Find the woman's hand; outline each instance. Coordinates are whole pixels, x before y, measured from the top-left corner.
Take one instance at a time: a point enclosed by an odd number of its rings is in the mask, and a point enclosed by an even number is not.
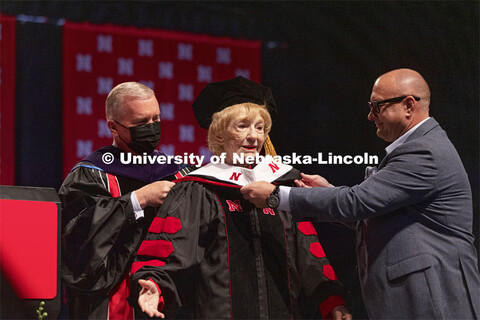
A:
[[[165,317],[163,313],[159,312],[158,307],[160,299],[160,294],[158,290],[156,285],[152,281],[142,280],[141,279],[137,282],[143,287],[139,294],[138,303],[142,311],[151,317],[155,316],[156,317],[164,318]]]

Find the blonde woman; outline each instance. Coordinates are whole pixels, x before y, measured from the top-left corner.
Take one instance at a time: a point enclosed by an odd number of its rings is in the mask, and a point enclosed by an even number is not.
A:
[[[300,177],[299,172],[290,166],[272,161],[254,162],[256,155],[262,153],[272,124],[270,112],[275,112],[275,105],[269,88],[238,76],[234,79],[209,84],[200,94],[193,106],[199,124],[208,128],[208,144],[213,154],[220,157],[223,153],[224,163],[209,164],[180,179],[170,192],[139,250],[137,260],[133,265],[132,298],[148,316],[177,317],[179,310],[190,312],[189,317],[219,319],[283,319],[319,317],[341,319],[352,319],[342,297],[345,293],[324,253],[312,224],[308,222],[297,224],[284,212],[276,210],[274,202],[270,208],[258,209],[242,198],[239,188],[256,180],[264,180],[278,185],[283,184],[290,185]]]

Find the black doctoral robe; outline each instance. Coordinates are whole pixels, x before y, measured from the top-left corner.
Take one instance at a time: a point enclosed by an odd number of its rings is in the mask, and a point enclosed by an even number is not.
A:
[[[279,184],[291,184],[293,180],[300,177],[299,172],[287,165],[262,163],[252,170],[228,165],[208,165],[184,177],[171,190],[165,202],[150,227],[147,235],[138,251],[138,256],[132,266],[133,275],[130,301],[133,306],[137,303],[140,287],[137,279],[150,279],[158,285],[165,303],[164,311],[167,318],[182,316],[203,319],[283,319],[321,317],[319,313],[327,314],[336,306],[345,302],[339,295],[346,295],[346,291],[338,282],[335,274],[324,253],[312,224],[308,222],[295,223],[287,212],[270,209],[258,209],[244,199],[239,190],[241,186],[256,180],[264,180]]]
[[[131,310],[125,300],[128,295],[127,289],[124,297],[117,296],[115,303],[109,303],[114,293],[126,288],[120,288],[138,248],[146,233],[149,226],[155,215],[154,207],[145,208],[143,218],[136,221],[131,201],[131,192],[156,180],[172,180],[179,169],[177,165],[122,165],[119,160],[120,150],[112,146],[107,146],[96,151],[76,165],[66,178],[59,191],[59,195],[62,202],[62,278],[67,290],[68,308],[69,318],[86,319],[105,319],[112,314],[112,308],[117,308],[115,313],[128,314]],[[102,155],[107,152],[113,153],[115,159],[114,163],[107,165],[102,162]]]

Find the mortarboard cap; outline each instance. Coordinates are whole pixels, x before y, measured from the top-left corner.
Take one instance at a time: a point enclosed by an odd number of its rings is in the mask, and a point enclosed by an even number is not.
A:
[[[243,77],[239,76],[231,79],[207,84],[197,97],[193,104],[194,113],[198,123],[203,128],[208,129],[211,122],[213,114],[226,108],[233,105],[250,102],[261,105],[265,105],[272,118],[276,117],[277,113],[276,107],[271,90],[267,87]]]

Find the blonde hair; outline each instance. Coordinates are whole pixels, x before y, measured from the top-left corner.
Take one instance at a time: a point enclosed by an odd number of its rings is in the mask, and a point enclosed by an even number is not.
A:
[[[225,151],[223,145],[225,137],[232,134],[228,131],[234,119],[238,118],[241,112],[244,111],[247,119],[252,120],[258,115],[260,115],[264,121],[264,129],[265,137],[271,131],[272,121],[269,113],[267,109],[264,105],[259,105],[252,103],[243,103],[231,106],[213,114],[212,121],[208,130],[208,146],[211,152],[215,155],[219,155]]]
[[[118,85],[111,90],[107,97],[105,107],[106,116],[107,120],[113,119],[122,109],[124,104],[129,101],[136,100],[142,100],[150,98],[154,95],[154,91],[148,87],[140,83],[136,82],[125,82]]]

